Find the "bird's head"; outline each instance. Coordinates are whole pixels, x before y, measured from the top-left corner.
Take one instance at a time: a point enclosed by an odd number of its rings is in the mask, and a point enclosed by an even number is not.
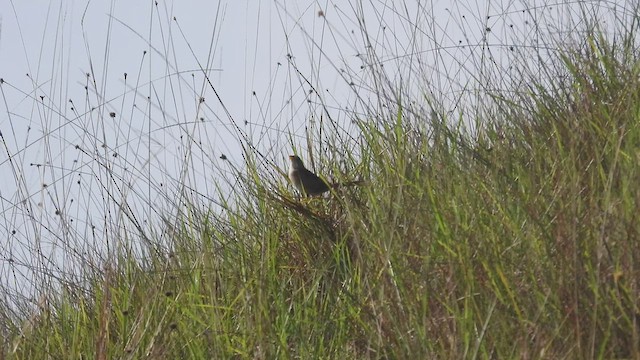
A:
[[[300,170],[305,168],[303,163],[299,156],[294,155],[290,155],[289,157],[290,163],[290,168],[294,170]]]

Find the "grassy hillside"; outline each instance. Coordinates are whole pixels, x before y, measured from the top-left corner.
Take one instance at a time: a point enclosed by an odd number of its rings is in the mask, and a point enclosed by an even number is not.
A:
[[[244,166],[235,167],[230,177],[238,179],[231,197],[221,197],[221,209],[204,213],[194,206],[180,218],[179,227],[168,221],[147,244],[145,260],[134,258],[124,249],[104,268],[87,269],[89,283],[76,287],[65,286],[42,297],[39,307],[26,317],[5,317],[5,339],[1,352],[6,358],[127,358],[337,358],[640,358],[640,222],[636,221],[640,210],[640,67],[634,31],[614,43],[595,34],[555,55],[555,66],[530,76],[517,88],[479,94],[484,103],[472,119],[451,118],[430,98],[406,99],[379,94],[387,112],[372,111],[352,118],[359,130],[357,146],[346,150],[327,118],[323,130],[332,143],[325,152],[298,151],[313,169],[337,181],[366,180],[364,185],[338,189],[325,198],[300,198],[276,167],[266,171],[257,165],[264,159],[247,145]]]

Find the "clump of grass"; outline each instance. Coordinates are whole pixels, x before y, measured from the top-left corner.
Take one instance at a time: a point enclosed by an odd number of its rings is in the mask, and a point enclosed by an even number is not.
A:
[[[50,297],[27,323],[7,329],[11,347],[4,352],[16,357],[69,357],[76,354],[95,354],[96,358],[140,357],[185,358],[433,358],[511,358],[515,357],[578,358],[640,357],[638,293],[638,190],[640,88],[637,53],[633,39],[613,43],[593,32],[583,40],[582,46],[561,51],[544,79],[529,75],[529,89],[515,97],[492,93],[485,113],[478,112],[474,134],[439,110],[436,102],[424,100],[425,106],[413,107],[399,96],[381,92],[378,100],[388,112],[381,114],[378,107],[354,119],[362,139],[351,154],[334,145],[316,165],[339,182],[356,175],[366,181],[365,185],[335,190],[328,198],[299,198],[272,170],[260,167],[261,155],[246,146],[244,170],[235,170],[230,176],[237,179],[231,199],[221,194],[220,212],[206,212],[193,205],[163,227],[165,248],[149,246],[145,263],[122,251],[111,265],[89,280],[88,293],[68,288]],[[342,135],[326,127],[328,143]]]

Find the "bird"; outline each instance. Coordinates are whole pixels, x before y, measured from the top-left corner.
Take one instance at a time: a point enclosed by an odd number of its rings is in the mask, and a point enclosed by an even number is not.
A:
[[[293,184],[298,190],[301,193],[307,196],[319,196],[330,190],[330,185],[305,167],[303,161],[297,155],[289,155],[290,165],[288,174],[289,178]]]
[[[344,183],[338,183],[330,184],[325,181],[305,167],[303,161],[297,155],[289,155],[290,165],[288,175],[290,180],[300,193],[306,196],[319,196],[333,188],[345,186],[361,185],[365,181],[352,181]]]

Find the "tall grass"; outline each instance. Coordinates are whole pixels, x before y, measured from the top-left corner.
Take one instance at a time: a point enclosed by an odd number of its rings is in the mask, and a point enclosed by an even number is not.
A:
[[[130,255],[132,246],[120,247],[111,261],[98,268],[83,268],[88,283],[44,294],[35,312],[5,318],[4,356],[15,358],[73,358],[85,356],[107,358],[640,358],[638,271],[639,198],[640,80],[635,24],[613,39],[594,29],[568,44],[545,39],[553,48],[543,70],[526,67],[518,74],[522,80],[515,88],[489,89],[475,95],[473,118],[445,111],[437,96],[419,92],[372,62],[372,88],[364,89],[358,111],[343,113],[356,130],[348,130],[324,107],[306,134],[309,146],[300,146],[293,135],[287,140],[315,171],[339,183],[362,178],[362,186],[338,188],[325,198],[300,198],[285,181],[284,172],[245,138],[242,166],[229,164],[227,178],[221,179],[217,208],[205,210],[194,197],[175,218],[161,213],[162,224],[142,242],[144,258]],[[122,235],[124,243],[141,239]],[[229,195],[225,182],[234,189]]]

